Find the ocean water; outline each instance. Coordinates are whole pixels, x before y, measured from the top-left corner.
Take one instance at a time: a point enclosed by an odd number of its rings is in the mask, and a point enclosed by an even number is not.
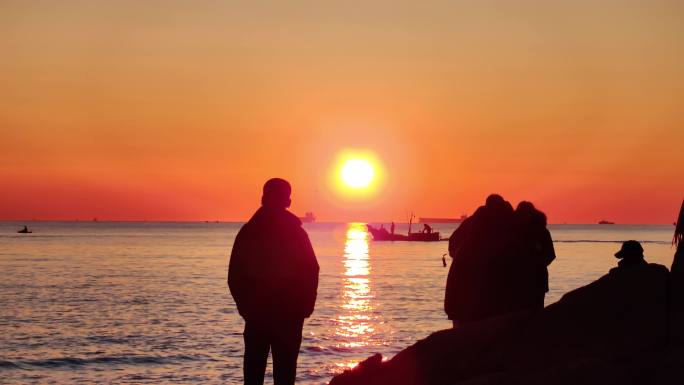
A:
[[[34,234],[16,234],[23,223],[0,222],[0,384],[96,383],[166,383],[241,384],[242,332],[244,325],[226,288],[227,259],[240,223],[183,223],[29,222]],[[442,309],[443,293],[448,269],[442,266],[441,256],[447,252],[447,243],[372,243],[362,224],[306,224],[321,267],[317,306],[313,316],[306,321],[298,371],[298,384],[323,384],[340,372],[377,351],[387,358],[432,332],[451,326]],[[551,225],[557,258],[550,268],[550,290],[546,303],[556,302],[564,293],[597,279],[617,263],[613,255],[624,239],[642,240],[648,261],[670,266],[674,252],[670,245],[673,226],[571,225]],[[438,225],[434,227],[447,237],[457,225]],[[266,382],[272,384],[270,358]],[[401,224],[396,231],[406,231]]]

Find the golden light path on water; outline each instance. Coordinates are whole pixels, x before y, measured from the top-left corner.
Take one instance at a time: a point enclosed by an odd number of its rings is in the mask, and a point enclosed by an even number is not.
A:
[[[335,333],[339,340],[343,341],[340,346],[350,348],[366,346],[370,344],[370,339],[375,331],[372,315],[373,307],[370,274],[371,268],[369,258],[369,235],[364,224],[352,223],[347,230],[344,251],[344,278],[341,311],[336,320],[337,326]],[[354,367],[357,362],[345,362],[336,364],[340,367]]]

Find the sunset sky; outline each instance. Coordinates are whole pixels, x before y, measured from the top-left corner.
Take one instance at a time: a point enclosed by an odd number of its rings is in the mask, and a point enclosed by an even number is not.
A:
[[[471,212],[493,191],[514,202],[530,200],[547,213],[552,223],[593,223],[604,218],[621,223],[672,223],[684,196],[684,2],[680,1],[367,1],[2,1],[0,12],[0,219],[205,220],[246,220],[258,206],[264,180],[277,175],[293,183],[293,212],[313,211],[320,220],[405,220],[407,210],[419,216],[456,216]],[[330,180],[342,152],[371,154],[382,177],[373,194],[354,198],[335,189]]]

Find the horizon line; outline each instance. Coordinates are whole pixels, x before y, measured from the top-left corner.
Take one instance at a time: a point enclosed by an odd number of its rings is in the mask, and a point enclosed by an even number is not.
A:
[[[243,220],[157,220],[135,219],[99,219],[95,220],[91,219],[35,219],[0,219],[0,222],[51,222],[84,223],[206,223],[210,224],[225,223],[246,223],[249,219]],[[624,223],[600,224],[597,222],[591,223],[569,222],[551,222],[547,225],[591,225],[604,226],[609,228],[612,226],[641,226],[646,225],[673,226],[675,223]],[[392,221],[386,221],[372,220],[368,221],[356,220],[317,220],[312,223],[329,224],[338,224],[361,223],[378,224],[391,223]],[[434,222],[433,224],[455,225],[461,223],[444,223]],[[409,222],[394,221],[397,224],[408,224]],[[419,224],[419,222],[413,222],[413,224]]]

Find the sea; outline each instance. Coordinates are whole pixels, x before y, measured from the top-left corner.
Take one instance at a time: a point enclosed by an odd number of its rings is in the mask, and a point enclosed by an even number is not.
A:
[[[74,222],[0,222],[0,384],[88,384],[103,383],[126,384],[238,384],[242,383],[243,322],[228,291],[226,281],[229,254],[240,223]],[[447,242],[373,242],[362,223],[305,223],[321,268],[316,310],[305,323],[298,370],[298,384],[325,384],[335,375],[377,352],[388,358],[430,333],[451,327],[442,307],[448,267],[443,267],[442,258],[447,252]],[[647,261],[670,266],[674,252],[670,245],[674,226],[608,225],[550,225],[557,257],[550,267],[550,290],[546,298],[547,305],[558,300],[567,292],[587,284],[607,273],[618,262],[613,256],[624,240],[634,239],[642,242]],[[456,224],[438,224],[433,227],[446,238],[455,228]],[[30,234],[16,233],[25,223],[34,231]],[[270,357],[266,383],[272,384]],[[406,224],[398,224],[396,232],[407,232]]]

